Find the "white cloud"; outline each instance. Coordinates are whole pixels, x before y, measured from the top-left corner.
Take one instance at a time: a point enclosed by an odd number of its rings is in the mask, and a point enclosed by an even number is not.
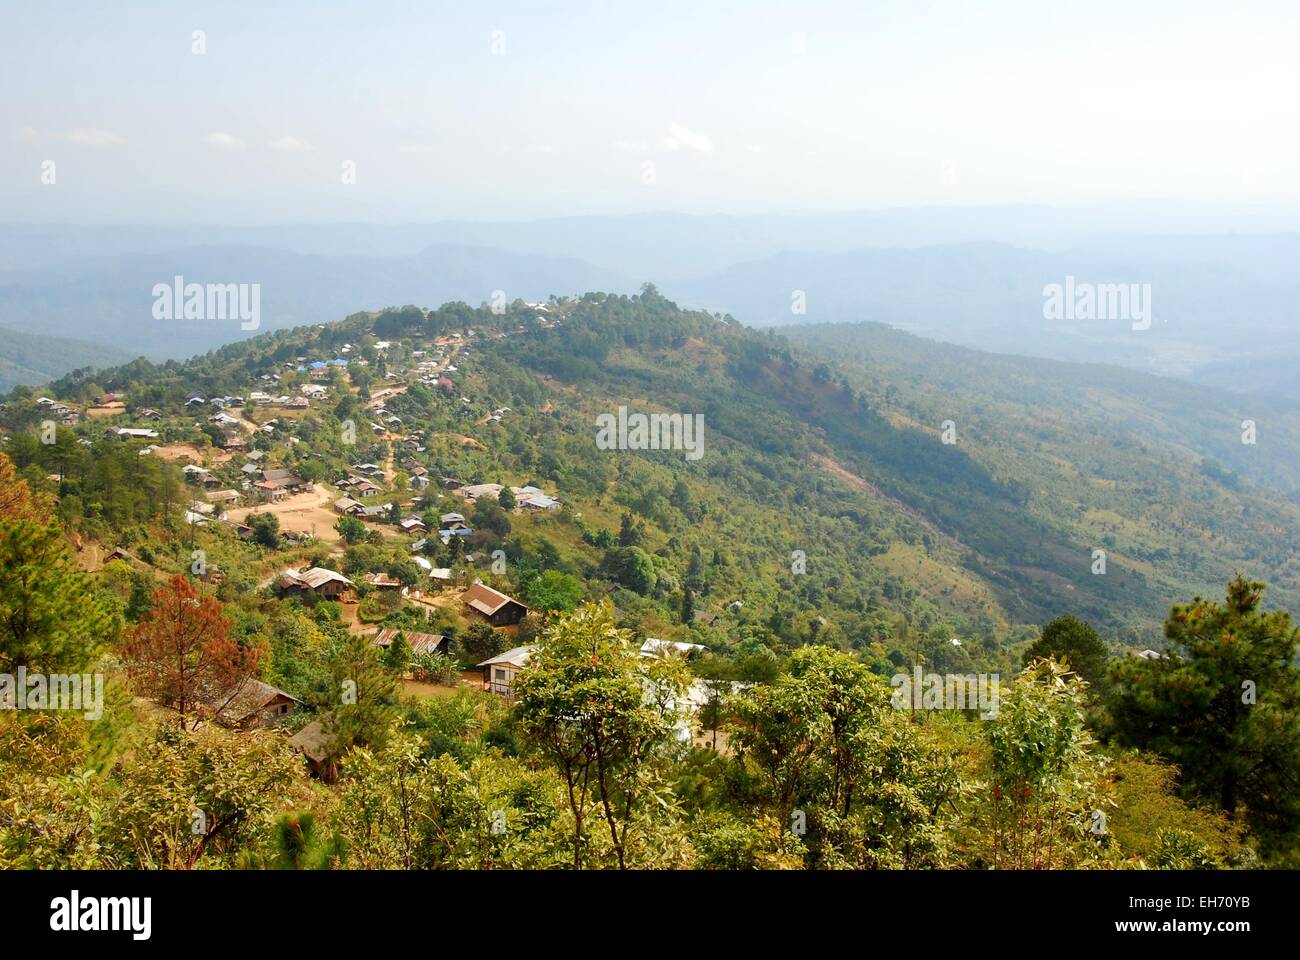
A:
[[[306,141],[297,137],[290,135],[285,135],[270,143],[270,147],[275,150],[283,152],[290,152],[294,153],[309,152],[313,150],[312,145]]]
[[[114,146],[125,143],[125,139],[111,131],[99,128],[78,128],[66,134],[64,138],[71,142],[83,145],[99,147]]]
[[[649,149],[649,145],[647,141],[640,139],[621,139],[614,142],[614,147],[619,150],[630,153],[646,153]]]
[[[669,124],[668,136],[660,139],[660,145],[662,149],[675,150],[684,148],[704,153],[712,153],[714,149],[713,141],[708,135],[694,131],[677,122]]]
[[[240,150],[245,149],[246,145],[244,141],[228,133],[217,131],[206,134],[202,139],[205,144],[224,150]]]

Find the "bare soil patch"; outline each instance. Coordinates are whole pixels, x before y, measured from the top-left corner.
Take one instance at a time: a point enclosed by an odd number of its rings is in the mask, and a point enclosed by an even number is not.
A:
[[[250,514],[270,513],[278,518],[282,530],[310,533],[316,540],[326,543],[337,543],[341,538],[334,526],[338,518],[331,505],[339,495],[323,488],[317,488],[316,492],[297,494],[289,497],[278,503],[260,504],[228,511],[227,517],[234,522],[243,522]]]

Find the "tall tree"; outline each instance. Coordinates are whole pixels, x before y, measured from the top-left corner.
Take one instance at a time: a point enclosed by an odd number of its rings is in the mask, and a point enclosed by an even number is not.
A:
[[[724,703],[735,687],[738,674],[734,660],[709,652],[692,664],[692,670],[703,686],[706,698],[700,712],[702,727],[712,733],[712,748],[716,751],[718,730],[726,716]]]
[[[127,632],[122,652],[127,673],[138,691],[177,709],[182,728],[201,703],[219,709],[225,706],[247,680],[257,675],[261,654],[260,646],[242,646],[230,638],[230,622],[223,616],[221,603],[214,597],[200,594],[190,581],[179,574],[154,593],[152,609],[144,619]]]
[[[385,665],[381,649],[375,646],[368,637],[342,632],[335,642],[328,662],[334,688],[328,701],[335,707],[324,723],[330,739],[330,762],[338,761],[351,747],[377,745],[386,743],[396,716],[397,690],[395,677]]]
[[[582,599],[583,587],[582,581],[576,577],[558,570],[548,569],[539,575],[528,580],[524,586],[525,597],[532,608],[543,611],[562,611],[566,612],[574,610]]]
[[[51,516],[51,505],[46,497],[31,492],[26,481],[18,478],[12,461],[5,454],[0,454],[0,521],[28,520],[38,523],[48,523]]]
[[[1033,643],[1024,655],[1023,665],[1027,666],[1039,659],[1054,659],[1059,662],[1068,664],[1070,669],[1095,689],[1105,681],[1108,654],[1106,646],[1094,629],[1087,623],[1067,614],[1057,618],[1044,625],[1039,639]]]
[[[101,646],[116,638],[121,624],[110,600],[72,561],[66,541],[57,527],[40,525],[29,520],[0,522],[0,626],[0,667],[11,673],[19,667],[50,673],[77,670],[85,666]]]
[[[1100,802],[1097,790],[1100,768],[1088,749],[1093,744],[1085,725],[1085,695],[1083,683],[1063,666],[1051,660],[1037,660],[1000,693],[997,714],[984,727],[990,749],[991,813],[994,866],[1015,869],[1047,869],[1075,865],[1097,851],[1097,843],[1087,831]]]
[[[370,532],[363,522],[354,516],[344,515],[339,518],[335,525],[335,529],[342,537],[347,544],[354,545],[364,541]]]
[[[593,804],[606,823],[619,868],[628,867],[628,832],[653,786],[649,769],[655,756],[672,738],[685,678],[683,665],[674,658],[663,660],[641,658],[630,632],[616,628],[609,604],[589,605],[557,620],[544,632],[541,645],[516,680],[517,711],[525,738],[553,763],[563,777],[574,822],[573,867],[582,867],[585,820]]]
[[[1128,657],[1114,669],[1110,711],[1116,734],[1122,742],[1157,751],[1180,765],[1183,783],[1193,794],[1216,803],[1229,818],[1238,816],[1244,807],[1252,828],[1278,837],[1293,836],[1300,827],[1300,673],[1295,658],[1300,635],[1288,612],[1261,610],[1264,585],[1238,575],[1228,584],[1225,603],[1195,598],[1190,605],[1174,607],[1165,625],[1165,635],[1175,647],[1168,655],[1155,659]]]
[[[269,549],[277,549],[279,545],[279,536],[280,526],[278,516],[269,513],[250,514],[246,519],[247,524],[254,530],[254,541]]]

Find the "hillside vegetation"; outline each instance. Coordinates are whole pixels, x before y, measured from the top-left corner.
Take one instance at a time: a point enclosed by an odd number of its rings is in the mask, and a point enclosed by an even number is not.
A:
[[[1231,402],[1211,394],[1184,416],[1180,386],[1105,369],[996,358],[926,343],[873,327],[798,330],[800,342],[678,307],[649,286],[633,297],[595,293],[536,304],[409,306],[263,335],[184,361],[75,372],[41,390],[14,389],[0,409],[0,559],[13,571],[0,610],[56,610],[36,619],[0,616],[4,668],[101,669],[110,676],[106,722],[30,713],[6,721],[0,859],[13,864],[110,866],[959,867],[1226,866],[1288,862],[1300,817],[1294,783],[1300,714],[1293,625],[1297,513],[1288,466],[1234,460],[1214,432]],[[602,420],[641,412],[703,418],[700,448],[612,449],[599,440]],[[1002,678],[1001,709],[897,701],[898,680],[913,671]],[[281,693],[286,709],[262,730],[226,730],[221,692],[256,680]],[[525,644],[536,648],[504,700],[461,671]],[[176,790],[223,811],[205,841],[169,834]],[[486,622],[461,596],[477,580],[528,605],[521,622]],[[1296,432],[1292,413],[1279,407],[1264,434],[1277,445]],[[60,822],[39,827],[31,796],[59,797]],[[302,585],[310,567],[349,589],[321,595]],[[1239,710],[1240,676],[1259,684],[1258,709]],[[118,416],[78,419],[77,407],[125,402]],[[195,670],[168,667],[178,643],[192,644]],[[415,831],[402,827],[407,803],[425,810]],[[73,409],[52,431],[50,399]],[[82,818],[107,807],[114,813],[92,830]],[[430,636],[447,641],[434,653],[409,641]]]
[[[99,366],[126,361],[129,355],[108,347],[79,340],[37,335],[5,327],[0,329],[0,392],[9,390],[16,386],[42,384],[82,367]]]

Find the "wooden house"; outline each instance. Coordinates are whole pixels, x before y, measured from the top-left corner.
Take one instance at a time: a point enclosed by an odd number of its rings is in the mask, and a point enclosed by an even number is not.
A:
[[[280,575],[277,582],[280,589],[285,595],[313,595],[321,598],[348,603],[356,602],[357,594],[355,586],[351,580],[335,571],[319,567],[313,567],[305,570],[285,569]]]
[[[482,617],[494,627],[516,624],[527,615],[528,609],[526,605],[477,581],[461,597],[462,602],[466,605],[469,611]]]
[[[531,656],[539,648],[536,646],[520,646],[477,664],[484,672],[484,690],[513,700],[515,679],[518,673],[525,669]]]
[[[376,635],[373,642],[377,646],[387,649],[400,633],[405,637],[413,655],[419,655],[435,653],[447,655],[450,651],[450,638],[442,635],[391,628],[382,628]]]
[[[210,700],[207,704],[217,722],[240,729],[270,726],[279,718],[288,715],[301,704],[300,700],[284,691],[256,679],[247,678],[230,690]]]

